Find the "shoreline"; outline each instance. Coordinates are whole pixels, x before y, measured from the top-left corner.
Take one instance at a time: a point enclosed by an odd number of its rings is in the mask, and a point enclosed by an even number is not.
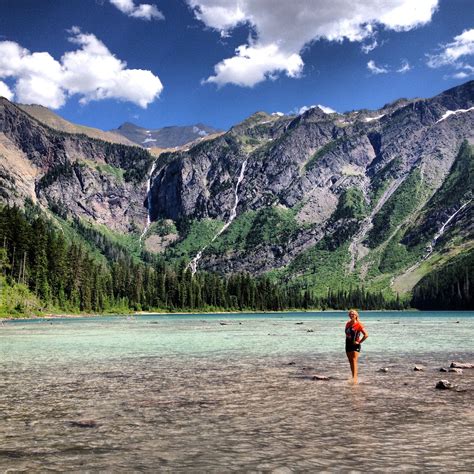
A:
[[[198,316],[203,315],[223,315],[264,314],[315,313],[345,313],[349,310],[330,309],[324,310],[313,310],[293,309],[295,310],[273,311],[257,311],[253,310],[239,311],[179,311],[175,312],[165,311],[139,311],[127,313],[48,313],[36,315],[20,316],[0,316],[0,324],[4,321],[23,320],[25,321],[32,320],[66,319],[95,318],[114,316],[112,317],[148,316],[152,315],[159,316],[173,316],[194,315]],[[381,309],[379,310],[359,310],[364,313],[371,313],[375,312],[382,313],[405,313],[412,312],[421,313],[425,312],[416,309],[392,310]],[[430,311],[428,312],[438,312],[440,313],[453,312],[449,310],[437,311]],[[452,310],[456,312],[471,312],[469,311],[458,311]]]

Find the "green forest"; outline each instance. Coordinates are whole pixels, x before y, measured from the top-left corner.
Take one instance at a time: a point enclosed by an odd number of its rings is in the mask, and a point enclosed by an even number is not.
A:
[[[0,210],[0,314],[7,316],[56,313],[124,313],[132,311],[242,311],[274,311],[294,309],[346,309],[353,306],[362,309],[403,309],[406,305],[398,300],[387,301],[381,293],[370,293],[361,288],[332,288],[325,297],[317,297],[307,288],[298,285],[286,286],[274,282],[267,276],[254,277],[244,273],[225,276],[207,272],[198,272],[193,276],[184,262],[174,265],[165,262],[158,256],[143,252],[138,256],[133,254],[125,247],[98,231],[85,230],[79,221],[61,225],[28,201],[24,210],[17,207],[3,206]]]

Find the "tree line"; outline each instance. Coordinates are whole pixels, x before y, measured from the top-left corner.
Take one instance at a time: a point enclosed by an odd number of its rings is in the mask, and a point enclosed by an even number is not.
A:
[[[96,234],[90,243],[78,234],[73,238],[53,221],[46,218],[40,209],[30,204],[23,210],[17,207],[4,206],[0,210],[0,272],[9,284],[23,284],[40,299],[45,309],[73,312],[121,312],[139,310],[191,311],[238,310],[275,311],[289,309],[345,309],[353,306],[362,309],[403,309],[401,301],[387,301],[381,293],[374,294],[358,288],[346,290],[329,291],[326,297],[317,297],[309,290],[298,285],[286,286],[276,283],[266,276],[255,277],[245,273],[222,276],[216,273],[198,272],[193,276],[184,262],[176,265],[167,264],[159,257],[144,253],[141,259],[133,256],[117,243],[109,240],[104,236],[99,246]]]
[[[414,288],[412,302],[418,309],[433,310],[474,310],[474,250],[462,253],[444,265],[422,278]]]

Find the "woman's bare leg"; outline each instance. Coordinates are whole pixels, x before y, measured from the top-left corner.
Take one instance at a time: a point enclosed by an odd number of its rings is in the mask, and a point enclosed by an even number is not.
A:
[[[352,351],[353,359],[352,363],[353,367],[352,371],[353,375],[353,380],[354,384],[357,384],[358,382],[358,362],[359,352],[355,351],[353,353]]]
[[[354,377],[354,360],[353,356],[354,352],[346,352],[347,357],[349,361],[352,375],[353,379]]]

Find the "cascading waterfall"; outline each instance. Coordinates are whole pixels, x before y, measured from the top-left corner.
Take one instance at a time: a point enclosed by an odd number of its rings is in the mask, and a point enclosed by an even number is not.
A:
[[[148,230],[150,226],[151,222],[150,211],[150,193],[152,181],[152,178],[154,171],[156,167],[156,160],[152,165],[148,176],[147,185],[147,195],[146,199],[147,217],[147,221],[144,229],[139,239],[140,245],[144,236]]]
[[[459,213],[473,200],[471,199],[462,205],[451,215],[448,218],[442,225],[434,236],[431,242],[427,245],[424,256],[409,268],[402,274],[402,277],[413,272],[426,260],[430,257],[433,252],[438,240],[445,232],[446,228],[449,224],[456,216]],[[391,287],[396,279],[397,278],[393,277],[391,283]]]
[[[191,269],[192,275],[196,273],[199,260],[201,259],[202,255],[206,248],[220,236],[230,225],[235,218],[237,214],[237,207],[239,202],[239,198],[238,193],[239,187],[244,177],[245,171],[247,164],[247,159],[242,164],[241,168],[234,191],[234,204],[232,208],[230,213],[229,218],[222,228],[216,233],[208,244],[201,249],[191,261],[188,265],[187,269]]]
[[[427,252],[424,258],[425,259],[429,257],[434,250],[434,248],[436,244],[439,239],[444,233],[446,228],[449,224],[459,212],[460,212],[473,200],[471,199],[465,203],[456,210],[442,225],[438,231],[433,238],[431,242],[427,247]]]

